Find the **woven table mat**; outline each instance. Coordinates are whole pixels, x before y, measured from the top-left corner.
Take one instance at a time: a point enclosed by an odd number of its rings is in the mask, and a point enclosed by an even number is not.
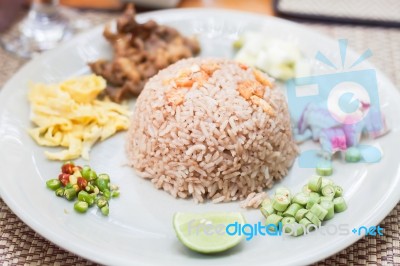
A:
[[[95,265],[95,264],[66,251],[43,238],[28,227],[8,208],[0,198],[0,264],[6,265]],[[400,30],[393,29],[373,28],[335,25],[305,24],[311,28],[331,36],[336,39],[341,38],[348,38],[350,47],[361,53],[369,47],[375,54],[370,60],[380,69],[395,83],[396,87],[400,88]],[[341,252],[316,264],[317,265],[400,265],[400,237],[399,233],[400,213],[400,203],[379,225],[384,228],[384,236],[374,237],[365,237]],[[0,48],[0,88],[26,61],[9,54]],[[96,12],[83,12],[82,16],[89,18],[95,24],[105,22],[116,15]]]

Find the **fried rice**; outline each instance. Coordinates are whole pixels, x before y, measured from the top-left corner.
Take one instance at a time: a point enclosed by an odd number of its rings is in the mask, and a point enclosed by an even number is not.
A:
[[[273,86],[265,74],[244,65],[231,60],[207,58],[192,58],[182,60],[161,71],[149,80],[137,101],[128,134],[126,147],[129,163],[141,177],[151,180],[155,187],[166,191],[175,197],[184,198],[192,197],[195,202],[203,202],[208,199],[216,203],[243,200],[243,206],[257,207],[265,197],[264,189],[272,186],[275,180],[279,180],[287,174],[298,152],[297,147],[292,137],[288,108],[283,94]]]

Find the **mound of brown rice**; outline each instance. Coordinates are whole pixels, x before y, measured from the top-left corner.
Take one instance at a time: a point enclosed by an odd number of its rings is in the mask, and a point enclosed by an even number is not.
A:
[[[156,188],[165,190],[175,197],[186,198],[192,196],[196,202],[203,202],[206,198],[216,202],[246,199],[245,205],[258,206],[265,195],[262,189],[271,187],[275,179],[280,179],[286,175],[297,154],[297,147],[292,139],[288,109],[283,94],[272,87],[267,77],[262,73],[230,60],[193,58],[179,61],[163,70],[149,80],[137,101],[128,134],[127,151],[129,161],[141,177],[150,179]]]

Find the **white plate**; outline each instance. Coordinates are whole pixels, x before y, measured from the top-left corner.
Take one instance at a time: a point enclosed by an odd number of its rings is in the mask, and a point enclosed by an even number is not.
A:
[[[29,105],[27,99],[27,82],[52,82],[89,72],[86,62],[110,55],[110,48],[101,35],[102,27],[98,27],[77,37],[59,48],[45,54],[26,64],[3,88],[0,97],[0,160],[1,164],[0,187],[1,196],[7,204],[23,221],[40,234],[60,246],[83,257],[103,264],[156,265],[162,264],[179,265],[200,265],[207,262],[211,265],[239,265],[248,264],[261,265],[267,262],[273,265],[308,264],[332,255],[350,245],[360,238],[352,233],[344,235],[321,235],[334,225],[347,224],[349,228],[376,225],[387,215],[400,199],[399,175],[400,119],[393,120],[391,133],[373,143],[385,152],[383,160],[376,164],[344,164],[335,160],[335,173],[332,178],[346,189],[345,194],[349,207],[347,211],[337,215],[321,229],[308,235],[296,238],[270,237],[255,237],[252,241],[242,243],[237,247],[224,254],[209,256],[194,253],[185,248],[177,239],[172,227],[172,217],[175,211],[243,211],[248,221],[254,223],[262,219],[258,210],[241,210],[238,203],[196,205],[190,200],[176,200],[166,193],[155,189],[150,182],[136,177],[131,169],[123,166],[126,161],[124,154],[124,134],[120,134],[94,147],[91,153],[90,165],[100,172],[106,172],[110,174],[114,182],[121,185],[121,198],[111,201],[111,214],[107,219],[93,209],[85,215],[75,214],[71,203],[55,197],[45,186],[45,180],[56,177],[61,163],[46,160],[43,153],[45,149],[36,145],[25,131],[31,126],[29,119]],[[279,19],[244,13],[219,10],[189,10],[171,10],[142,14],[137,17],[142,21],[152,18],[175,27],[185,34],[197,34],[202,42],[203,55],[222,56],[231,56],[231,42],[239,33],[249,29],[264,29],[267,34],[296,42],[310,59],[319,49],[335,62],[340,62],[337,42],[298,25]],[[378,78],[382,105],[387,115],[400,113],[400,96],[394,86],[379,71]],[[281,184],[298,191],[314,171],[311,169],[300,169],[296,164],[288,175]],[[349,50],[348,57],[351,62],[358,57]],[[361,67],[374,68],[371,64],[365,63]],[[320,66],[317,71],[326,71]]]

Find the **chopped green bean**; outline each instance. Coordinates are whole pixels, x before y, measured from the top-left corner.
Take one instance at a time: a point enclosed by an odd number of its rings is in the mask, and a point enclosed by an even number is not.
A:
[[[300,211],[299,209],[295,215],[295,218],[297,222],[301,222],[299,221],[302,220],[305,216],[308,211],[307,209],[300,209]]]
[[[305,228],[307,232],[309,229],[309,227],[313,224],[306,218],[304,218],[300,220],[299,223],[299,224]]]
[[[276,214],[272,214],[266,218],[266,225],[272,224],[277,226],[278,224],[283,218],[282,216]]]
[[[283,195],[275,195],[272,205],[275,210],[283,212],[286,210],[290,203],[290,199]]]
[[[320,221],[323,221],[326,216],[328,213],[329,212],[320,205],[321,204],[316,203],[310,208],[310,212],[314,214]]]
[[[271,205],[272,203],[271,199],[270,198],[266,198],[261,202],[261,206],[267,205]]]
[[[305,186],[303,186],[302,191],[292,196],[289,189],[282,187],[276,189],[274,199],[265,199],[261,204],[260,211],[266,218],[266,225],[272,224],[277,226],[280,222],[284,227],[282,228],[287,235],[297,236],[318,228],[322,226],[322,221],[326,221],[332,219],[336,212],[341,212],[346,210],[347,206],[342,196],[344,190],[335,184],[331,179],[320,176],[313,176]],[[332,166],[330,162],[325,162],[328,166]],[[111,192],[115,191],[110,186]],[[100,193],[104,196],[104,192]],[[325,173],[318,173],[322,175]]]
[[[281,221],[283,226],[290,224],[292,224],[296,222],[295,219],[296,218],[290,217],[284,217]],[[285,232],[288,233],[292,231],[291,227],[285,227]]]
[[[316,215],[309,211],[305,216],[309,221],[312,221],[310,222],[318,227],[322,226],[321,225],[321,222]]]
[[[351,147],[347,149],[345,153],[345,160],[348,162],[353,162],[351,163],[359,162],[361,159],[361,153],[359,149],[355,147]]]
[[[291,198],[291,194],[290,190],[284,187],[280,187],[276,189],[275,194],[276,195],[282,195],[290,199]]]
[[[296,221],[294,217],[283,217],[281,221],[282,223],[282,225],[289,224],[296,222]]]
[[[74,208],[77,212],[81,213],[85,213],[88,209],[88,203],[83,201],[78,201],[74,204]]]
[[[321,207],[327,210],[327,214],[324,219],[324,221],[326,221],[332,219],[334,215],[334,205],[332,201],[321,201],[320,206],[321,204]]]
[[[267,204],[262,204],[260,208],[260,210],[264,217],[266,218],[270,215],[274,213],[275,213],[275,209],[272,207],[272,203],[270,202]]]
[[[311,178],[308,184],[308,188],[312,191],[315,192],[319,192],[321,187],[322,180],[321,176],[313,176],[315,177]]]
[[[308,194],[312,192],[308,187],[308,184],[307,184],[303,186],[302,191],[303,193]]]
[[[295,194],[292,200],[292,202],[296,203],[300,205],[305,206],[309,200],[309,193],[307,194],[303,192],[298,192],[300,193]]]
[[[303,207],[302,206],[296,203],[292,203],[286,210],[283,214],[284,217],[294,217],[298,210],[299,210]]]
[[[309,195],[309,199],[316,202],[317,203],[321,202],[320,201],[320,194],[315,192],[311,192]]]
[[[292,228],[296,229],[295,230],[293,235],[292,233],[293,236],[299,236],[304,234],[304,231],[303,226],[302,226],[296,222],[292,224]]]
[[[324,160],[317,163],[316,173],[321,176],[328,176],[332,175],[333,171],[332,164],[330,161]]]
[[[309,196],[309,200],[307,204],[306,205],[306,209],[310,209],[315,203],[319,203],[320,202],[320,198],[319,194],[315,192],[311,192]]]
[[[329,196],[324,196],[320,197],[320,202],[325,201],[333,201],[333,198],[335,197]]]
[[[335,189],[333,185],[328,185],[326,186],[321,189],[321,193],[323,196],[330,197],[334,197],[336,189],[335,191]]]
[[[322,177],[321,187],[323,187],[327,185],[334,185],[334,183],[331,179],[324,177]]]
[[[51,179],[47,181],[46,180],[46,184],[48,188],[54,191],[55,191],[59,188],[61,187],[61,183],[59,179]]]
[[[307,211],[308,210],[312,208],[312,206],[317,202],[311,201],[309,201],[306,206]]]
[[[337,213],[339,213],[345,211],[347,209],[347,205],[343,197],[338,197],[333,200],[334,207],[334,211]]]
[[[338,197],[342,196],[343,192],[343,189],[339,186],[336,185],[335,188],[335,193],[334,197]]]

